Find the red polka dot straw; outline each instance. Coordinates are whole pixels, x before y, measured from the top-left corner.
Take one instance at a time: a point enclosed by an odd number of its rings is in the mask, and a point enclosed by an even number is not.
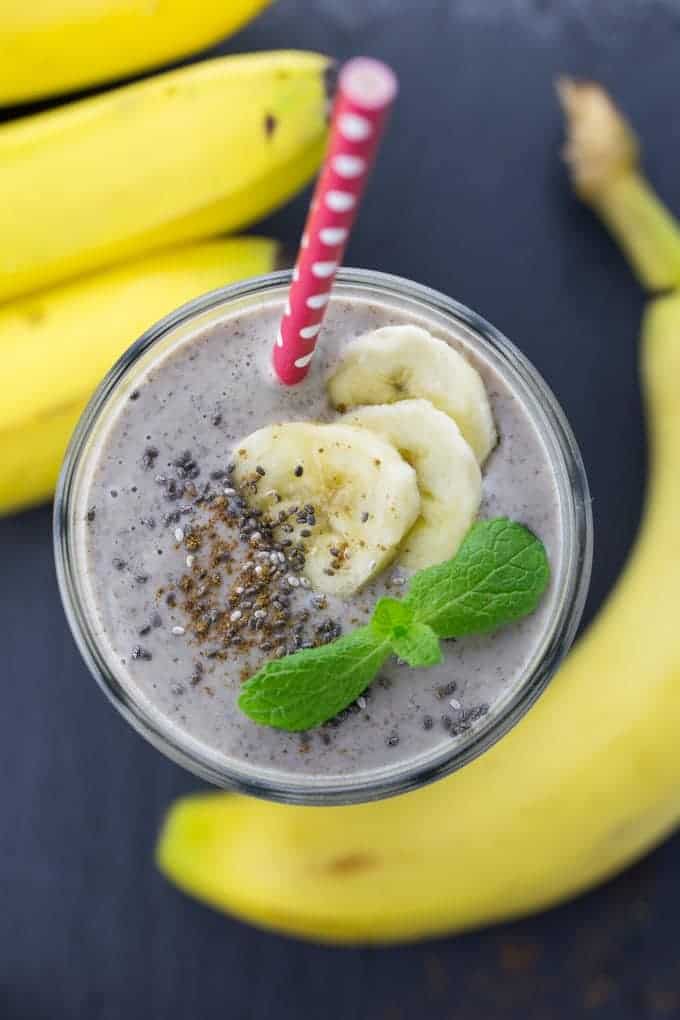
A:
[[[301,381],[308,372],[337,268],[341,263],[347,242],[388,115],[397,91],[397,81],[393,72],[381,62],[367,58],[356,58],[345,64],[340,72],[331,121],[329,144],[310,208],[293,274],[289,297],[274,348],[273,358],[276,374],[282,383],[292,385]]]

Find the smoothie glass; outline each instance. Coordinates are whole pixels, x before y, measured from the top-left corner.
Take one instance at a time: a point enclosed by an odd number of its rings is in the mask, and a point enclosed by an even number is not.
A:
[[[121,714],[135,729],[168,757],[214,785],[289,803],[326,804],[365,801],[408,791],[454,771],[481,754],[513,727],[545,688],[576,634],[587,591],[592,554],[592,522],[587,482],[577,443],[555,398],[533,366],[504,336],[473,312],[449,298],[426,287],[396,277],[370,271],[344,269],[338,273],[333,297],[387,302],[413,318],[426,317],[443,331],[454,326],[472,350],[477,350],[504,379],[541,435],[555,478],[561,528],[561,553],[554,578],[555,596],[543,634],[523,674],[494,703],[485,718],[468,733],[430,753],[420,754],[405,762],[390,763],[387,753],[383,766],[340,776],[282,773],[244,762],[224,764],[199,742],[146,706],[115,674],[97,632],[84,589],[82,556],[76,540],[78,495],[98,441],[107,423],[135,388],[135,380],[150,359],[218,323],[226,315],[255,308],[264,301],[285,300],[291,273],[279,272],[210,293],[182,307],[148,330],[116,363],[93,396],[70,442],[56,496],[54,516],[55,555],[61,595],[75,640],[93,676]]]

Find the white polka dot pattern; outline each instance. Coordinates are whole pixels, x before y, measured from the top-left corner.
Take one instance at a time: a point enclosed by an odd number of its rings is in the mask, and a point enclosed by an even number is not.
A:
[[[301,381],[307,373],[330,296],[333,279],[343,257],[345,248],[392,100],[396,92],[396,80],[390,69],[377,62],[360,58],[348,63],[341,69],[333,112],[328,150],[311,204],[292,278],[288,301],[274,349],[274,367],[280,380],[289,386]]]

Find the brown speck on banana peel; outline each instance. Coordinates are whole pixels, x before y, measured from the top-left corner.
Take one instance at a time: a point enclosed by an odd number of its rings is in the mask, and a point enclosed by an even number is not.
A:
[[[359,872],[369,870],[374,868],[378,865],[379,860],[375,855],[364,852],[357,852],[333,858],[327,866],[327,870],[332,873],[338,875],[353,875]]]
[[[276,117],[270,113],[265,113],[263,125],[266,138],[269,139],[273,136],[278,124]]]
[[[595,82],[579,81],[561,76],[556,83],[557,94],[566,118],[567,138],[563,151],[563,157],[570,170],[574,189],[583,200],[593,200],[612,178],[633,168],[638,163],[638,146],[634,133],[605,90]]]

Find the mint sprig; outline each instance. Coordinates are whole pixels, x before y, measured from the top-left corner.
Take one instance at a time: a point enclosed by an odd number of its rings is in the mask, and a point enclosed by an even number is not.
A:
[[[291,731],[305,730],[321,724],[334,716],[361,695],[391,653],[390,641],[376,635],[368,625],[351,632],[326,645],[300,651],[268,663],[243,685],[238,704],[242,711],[257,723]]]
[[[237,704],[256,723],[290,731],[306,730],[322,724],[352,703],[367,688],[387,658],[393,653],[412,667],[428,667],[443,661],[439,639],[494,630],[534,611],[548,583],[550,572],[544,545],[526,527],[504,518],[475,523],[452,559],[414,574],[404,599],[384,597],[377,601],[370,623],[318,648],[303,650],[266,664],[244,684]]]

